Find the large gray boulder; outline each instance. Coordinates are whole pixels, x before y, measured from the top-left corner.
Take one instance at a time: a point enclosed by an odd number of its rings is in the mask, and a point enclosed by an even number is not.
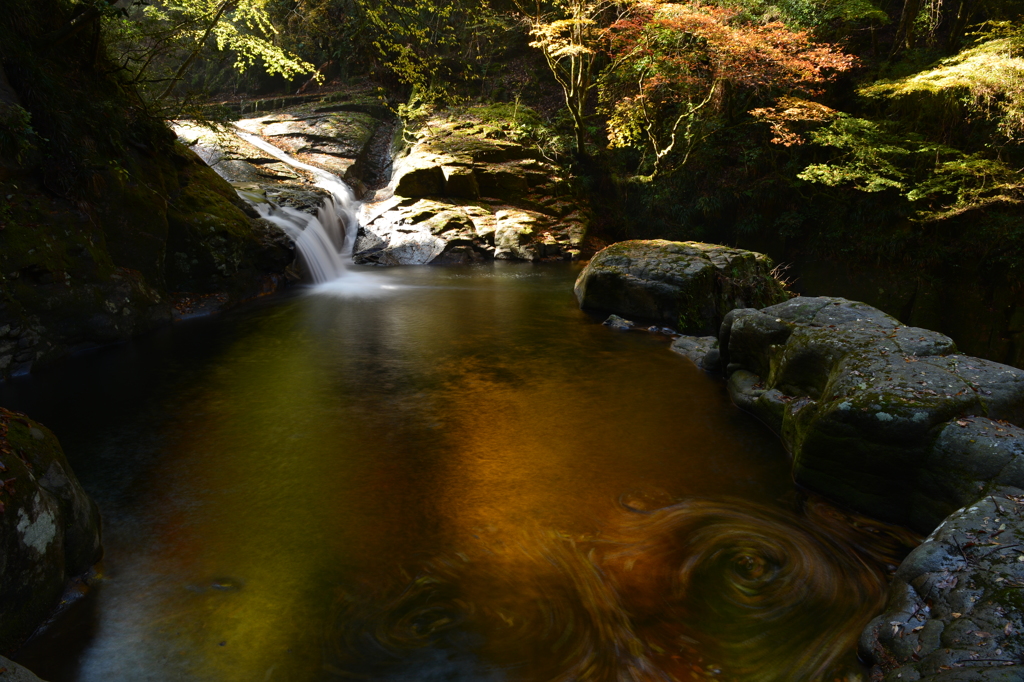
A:
[[[760,307],[786,300],[788,296],[781,285],[771,274],[772,264],[768,257],[759,253],[699,242],[675,242],[663,240],[631,240],[614,244],[597,253],[577,279],[574,290],[581,308],[662,322],[689,333],[716,331],[726,313],[735,308]]]
[[[928,532],[951,512],[979,497],[989,485],[1024,486],[1024,467],[1014,465],[1019,441],[1002,439],[1012,424],[1024,424],[1024,371],[977,358],[959,355],[951,339],[935,332],[907,326],[869,306],[842,298],[799,298],[761,310],[737,309],[725,316],[720,335],[720,352],[733,400],[775,429],[793,456],[793,474],[797,482],[863,512]]]
[[[1024,678],[1024,612],[1021,593],[1024,588],[1024,491],[1013,488],[1000,488],[973,504],[953,514],[904,560],[894,577],[885,611],[866,627],[860,641],[861,657],[873,664],[873,680],[896,682],[923,680],[930,682],[1018,682]]]
[[[873,664],[871,680],[881,682],[1014,682],[1024,679],[1024,427],[1024,371],[957,353],[954,342],[941,334],[905,325],[872,307],[842,298],[797,298],[762,310],[738,308],[725,315],[718,339],[681,337],[672,348],[708,370],[716,366],[727,373],[731,398],[777,431],[792,455],[795,481],[864,513],[932,533],[902,564],[893,579],[885,612],[861,633],[861,656]]]
[[[0,408],[0,652],[10,651],[33,632],[57,606],[70,578],[88,571],[101,557],[99,511],[83,490],[67,462],[56,438],[48,429],[20,414]]]

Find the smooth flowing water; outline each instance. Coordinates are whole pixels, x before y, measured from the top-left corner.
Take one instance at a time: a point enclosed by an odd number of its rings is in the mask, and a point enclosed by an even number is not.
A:
[[[722,383],[671,352],[663,336],[611,331],[577,309],[571,290],[575,265],[494,264],[490,266],[353,271],[329,286],[293,291],[217,318],[184,322],[147,339],[93,353],[33,378],[0,385],[0,404],[26,411],[58,432],[76,472],[103,512],[105,556],[101,578],[85,598],[16,657],[51,682],[410,680],[609,680],[718,679],[787,681],[859,674],[849,652],[858,630],[877,606],[885,578],[860,537],[818,504],[798,504],[784,453],[768,430],[730,404]]]

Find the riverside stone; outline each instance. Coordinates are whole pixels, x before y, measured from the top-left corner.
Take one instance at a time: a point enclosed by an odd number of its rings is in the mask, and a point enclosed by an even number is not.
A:
[[[767,256],[749,251],[696,242],[675,242],[663,240],[631,240],[611,245],[596,254],[577,279],[574,289],[580,308],[632,316],[676,325],[684,332],[704,332],[717,330],[725,314],[735,308],[767,305],[787,299],[787,294],[771,274],[772,264]]]
[[[101,558],[99,511],[80,486],[55,437],[48,429],[23,415],[0,408],[0,651],[10,651],[32,633],[56,607],[71,577],[84,573]]]
[[[26,668],[0,655],[0,682],[43,682],[40,678]]]
[[[1024,613],[1021,591],[1024,586],[1024,557],[1020,547],[1024,540],[1024,491],[1013,487],[994,488],[983,498],[954,513],[902,562],[894,577],[885,611],[871,622],[860,637],[861,657],[873,664],[872,679],[887,682],[919,681],[934,682],[986,682],[1020,680],[1024,649]]]
[[[394,243],[402,243],[405,238],[395,236],[397,232],[426,231],[442,240],[445,245],[430,262],[453,264],[495,259],[530,261],[579,258],[589,220],[585,211],[560,196],[558,168],[539,159],[539,153],[528,140],[516,141],[517,127],[511,123],[492,124],[477,120],[472,107],[447,118],[433,118],[420,130],[405,156],[397,161],[390,197],[387,191],[379,193],[379,201],[365,205],[363,222],[366,239],[356,243],[355,263],[410,263],[405,257],[387,255]]]
[[[738,309],[725,316],[720,335],[723,362],[728,373],[732,400],[775,428],[794,457],[793,474],[797,482],[863,512],[927,532],[944,518],[995,483],[1024,487],[1021,469],[1012,463],[1010,439],[992,439],[985,433],[1010,435],[1015,429],[997,420],[1024,423],[1024,371],[956,353],[954,342],[939,333],[907,326],[867,305],[838,298],[799,298],[760,310]],[[963,429],[975,437],[960,437]]]
[[[776,430],[792,456],[795,481],[861,512],[933,534],[907,557],[894,576],[886,609],[861,635],[861,656],[873,664],[872,681],[970,682],[1021,679],[1019,667],[1024,661],[1024,552],[1024,371],[958,353],[954,343],[944,335],[906,325],[868,305],[839,298],[797,298],[762,309],[735,309],[726,315],[719,332],[719,367],[726,370],[731,399]],[[704,364],[712,356],[711,344],[692,339],[676,339],[677,350]]]

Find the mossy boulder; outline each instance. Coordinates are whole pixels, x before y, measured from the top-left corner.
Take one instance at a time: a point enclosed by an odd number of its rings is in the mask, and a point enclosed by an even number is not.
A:
[[[772,275],[772,263],[768,257],[754,252],[698,242],[675,242],[663,240],[631,240],[614,244],[597,253],[577,279],[574,290],[581,309],[608,312],[669,324],[689,333],[716,331],[726,313],[735,308],[770,305],[789,298],[782,286]]]
[[[1019,547],[1024,541],[1024,491],[1014,488],[1000,488],[953,514],[902,562],[893,579],[886,608],[863,632],[860,643],[861,657],[873,666],[871,679],[886,682],[920,681],[925,682],[1014,682],[1021,679],[1020,663],[1024,656],[1024,561]]]
[[[566,194],[559,168],[543,159],[534,143],[521,134],[515,108],[475,107],[432,118],[419,132],[403,157],[397,160],[392,193],[378,192],[378,200],[367,206],[360,238],[356,243],[355,262],[373,264],[421,262],[422,251],[411,261],[407,245],[411,238],[420,244],[431,241],[424,236],[408,237],[412,232],[425,232],[443,241],[443,247],[429,262],[451,264],[485,261],[497,258],[514,260],[575,259],[580,255],[589,220],[588,211]],[[403,252],[390,254],[400,244]],[[451,216],[464,216],[454,223]]]
[[[906,325],[868,305],[837,298],[797,298],[762,310],[740,309],[730,312],[723,322],[719,339],[722,365],[729,375],[729,391],[735,403],[751,411],[776,430],[793,456],[793,474],[797,482],[865,513],[928,532],[951,512],[997,484],[1024,487],[1024,468],[1016,463],[1016,452],[1024,449],[1024,439],[1010,438],[1014,424],[1024,424],[1024,370],[957,354],[955,344],[945,335]]]
[[[55,436],[43,426],[23,415],[0,408],[0,652],[9,652],[34,631],[56,607],[71,577],[87,572],[101,557],[99,513],[95,505],[80,486],[65,457]]]
[[[0,325],[22,333],[6,342],[0,333],[0,374],[20,374],[78,348],[123,340],[171,319],[175,295],[223,294],[226,305],[249,298],[271,288],[294,258],[292,246],[278,228],[249,217],[233,187],[213,172],[194,153],[170,139],[158,155],[122,159],[124,174],[108,171],[96,174],[86,200],[72,201],[52,194],[30,174],[0,182],[0,192],[13,197],[0,221]]]

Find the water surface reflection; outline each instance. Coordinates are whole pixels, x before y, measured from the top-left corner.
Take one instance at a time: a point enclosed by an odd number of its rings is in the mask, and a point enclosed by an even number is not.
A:
[[[134,344],[102,351],[28,381],[0,386],[2,404],[27,411],[57,431],[82,482],[99,503],[105,519],[106,576],[79,614],[20,654],[22,660],[52,682],[326,680],[344,672],[399,679],[564,679],[590,669],[609,675],[683,675],[673,656],[705,672],[730,658],[740,672],[761,653],[732,653],[727,625],[715,625],[712,593],[729,587],[702,577],[666,579],[660,570],[629,571],[629,552],[668,557],[657,536],[688,548],[707,526],[690,527],[670,512],[623,512],[618,498],[632,490],[661,490],[670,502],[698,496],[727,516],[726,496],[739,499],[773,528],[786,513],[776,502],[792,492],[784,453],[768,432],[729,403],[722,385],[668,350],[665,338],[607,330],[577,310],[570,290],[575,268],[499,264],[465,269],[417,268],[360,271],[359,287],[284,296],[216,319],[183,324]],[[438,626],[402,599],[423,576],[439,585],[435,593],[465,606],[442,612],[460,627]],[[837,574],[860,585],[877,572],[828,533],[809,531],[824,551],[848,553]],[[371,623],[375,613],[387,624],[403,617],[420,644],[422,631],[436,644],[393,655],[393,637]],[[819,614],[821,629],[788,633],[794,649],[819,648],[832,615]],[[576,656],[578,640],[590,642],[599,659]],[[689,639],[716,653],[680,654]],[[750,542],[769,534],[741,521]],[[788,531],[778,531],[786,555],[794,551]],[[668,590],[661,615],[654,592],[655,587]],[[803,575],[815,586],[825,579],[809,568]],[[688,532],[661,532],[678,521]],[[671,635],[658,634],[661,622],[672,624]],[[588,614],[606,612],[612,625]],[[846,635],[826,635],[840,647]]]

